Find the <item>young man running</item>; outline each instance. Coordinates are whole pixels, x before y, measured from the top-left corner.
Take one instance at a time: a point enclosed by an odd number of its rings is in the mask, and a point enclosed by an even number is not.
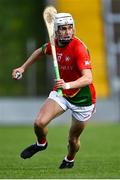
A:
[[[59,13],[55,15],[54,25],[56,36],[55,41],[56,51],[58,63],[60,74],[60,80],[56,80],[55,85],[50,93],[48,97],[40,109],[34,123],[34,131],[36,135],[37,139],[36,143],[28,147],[21,152],[21,158],[25,159],[31,157],[38,152],[46,149],[48,145],[47,138],[47,130],[48,132],[47,126],[55,117],[63,113],[68,109],[70,109],[72,113],[72,119],[71,126],[69,131],[68,146],[68,152],[64,159],[58,168],[62,169],[67,168],[71,168],[74,166],[74,162],[75,156],[78,151],[80,147],[80,136],[86,125],[88,121],[91,117],[95,110],[96,97],[93,82],[91,67],[91,63],[89,53],[87,48],[81,40],[74,36],[75,27],[73,17],[68,13]],[[13,79],[16,79],[16,73],[18,72],[22,74],[34,63],[39,60],[41,55],[52,55],[50,43],[49,42],[40,48],[34,51],[32,55],[28,58],[24,64],[18,68],[14,69],[12,75]],[[64,96],[59,96],[57,93],[57,88],[61,88]]]

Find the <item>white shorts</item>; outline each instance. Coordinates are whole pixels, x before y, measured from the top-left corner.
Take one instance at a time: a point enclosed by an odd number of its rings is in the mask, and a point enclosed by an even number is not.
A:
[[[86,121],[90,119],[92,115],[93,114],[97,111],[96,110],[95,104],[93,104],[89,106],[77,106],[71,103],[63,97],[58,95],[56,91],[52,91],[49,95],[48,99],[49,98],[52,99],[58,103],[63,109],[63,110],[67,111],[66,110],[70,109],[72,113],[72,116],[77,120],[82,121]]]

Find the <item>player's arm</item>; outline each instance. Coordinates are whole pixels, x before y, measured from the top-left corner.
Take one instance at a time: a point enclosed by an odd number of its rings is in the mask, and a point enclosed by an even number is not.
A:
[[[92,73],[91,69],[92,69],[90,58],[90,56],[87,48],[84,44],[80,45],[78,44],[76,47],[75,52],[76,56],[76,60],[78,68],[79,69],[81,73],[81,77],[74,81],[66,83],[65,85],[66,89],[68,89],[81,88],[86,86],[92,83]]]
[[[74,81],[68,82],[67,83],[62,79],[60,79],[60,80],[56,82],[56,87],[59,88],[68,89],[81,88],[86,86],[92,83],[92,74],[91,69],[84,69],[81,71],[82,75],[81,77]]]
[[[81,77],[74,81],[70,82],[69,83],[70,89],[79,88],[80,88],[84,87],[92,83],[92,74],[91,69],[85,69],[81,71],[82,75]]]
[[[26,61],[24,64],[17,68],[13,70],[12,74],[12,78],[15,79],[16,79],[16,74],[18,71],[21,75],[22,74],[33,64],[38,60],[39,60],[40,56],[44,55],[45,53],[46,44],[45,46],[38,49],[34,51],[31,55]]]

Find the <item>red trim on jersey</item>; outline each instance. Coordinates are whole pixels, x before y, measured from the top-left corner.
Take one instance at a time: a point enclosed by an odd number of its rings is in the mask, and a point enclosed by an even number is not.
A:
[[[95,89],[93,85],[94,84],[90,84],[89,86],[90,88],[92,99],[92,104],[95,104],[96,102],[96,94]]]

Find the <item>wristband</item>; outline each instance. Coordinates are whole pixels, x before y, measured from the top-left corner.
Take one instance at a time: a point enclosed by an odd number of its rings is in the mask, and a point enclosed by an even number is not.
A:
[[[65,83],[65,89],[70,89],[70,83]]]

